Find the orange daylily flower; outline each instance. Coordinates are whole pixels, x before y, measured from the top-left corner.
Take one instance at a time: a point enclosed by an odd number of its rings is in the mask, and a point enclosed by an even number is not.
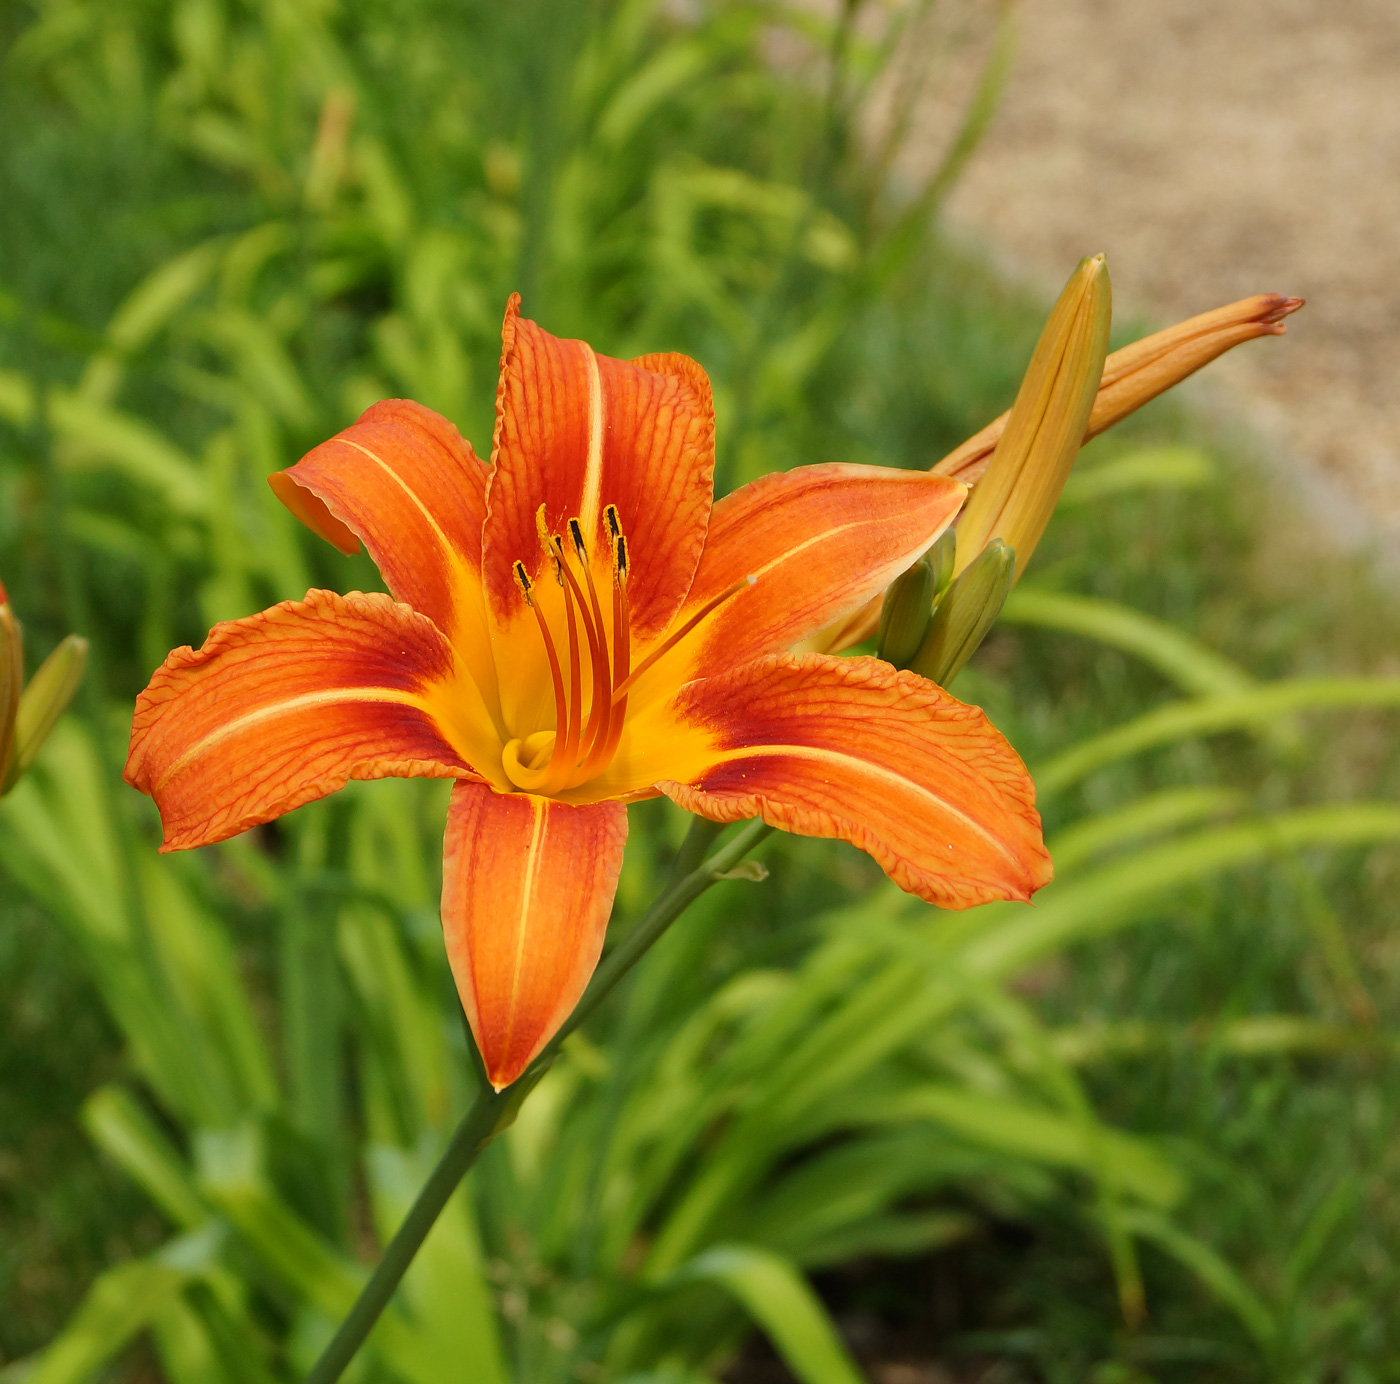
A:
[[[1052,874],[1024,765],[979,710],[880,660],[787,652],[800,641],[871,599],[935,540],[959,510],[966,487],[951,478],[866,466],[816,465],[766,477],[713,504],[713,413],[708,380],[696,362],[675,353],[611,360],[519,317],[516,296],[507,309],[491,463],[485,466],[448,421],[414,402],[385,401],[270,482],[298,518],[345,551],[367,547],[394,595],[321,592],[215,628],[201,650],[175,650],[138,700],[126,780],[158,802],[168,851],[218,841],[360,779],[418,774],[455,779],[446,831],[442,917],[449,960],[490,1080],[499,1090],[520,1075],[573,1009],[599,959],[626,836],[626,803],[664,793],[686,809],[724,823],[757,816],[788,831],[849,840],[869,852],[901,887],[945,908],[1029,897]]]

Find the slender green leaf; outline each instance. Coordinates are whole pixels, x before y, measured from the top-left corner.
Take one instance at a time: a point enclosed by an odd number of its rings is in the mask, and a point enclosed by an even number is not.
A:
[[[1067,789],[1093,771],[1148,749],[1185,739],[1232,730],[1255,729],[1291,712],[1325,708],[1400,707],[1400,678],[1318,678],[1276,682],[1241,693],[1168,704],[1114,729],[1081,742],[1044,763],[1033,772],[1041,800]]]
[[[1169,446],[1142,449],[1072,474],[1061,495],[1060,506],[1071,508],[1116,495],[1154,489],[1181,490],[1203,489],[1218,480],[1218,471],[1208,455],[1196,448],[1187,446]]]
[[[1191,1270],[1208,1290],[1232,1312],[1260,1345],[1266,1348],[1272,1344],[1277,1332],[1277,1325],[1270,1311],[1234,1268],[1206,1243],[1190,1235],[1160,1215],[1146,1210],[1136,1210],[1125,1213],[1125,1221],[1133,1232],[1157,1246]]]
[[[1200,695],[1227,695],[1248,690],[1253,681],[1243,669],[1173,626],[1118,603],[1096,598],[1021,585],[1013,591],[1001,613],[1001,620],[1083,636],[1139,657],[1188,692]]]
[[[726,1289],[758,1324],[801,1384],[864,1384],[864,1378],[829,1319],[822,1304],[800,1273],[784,1258],[756,1247],[736,1244],[717,1246],[685,1265],[672,1279],[673,1286],[704,1280]]]
[[[1400,841],[1400,808],[1387,803],[1360,803],[1301,809],[1272,818],[1226,827],[1172,841],[1080,878],[1046,887],[1033,910],[1019,910],[966,940],[960,950],[961,963],[976,975],[999,978],[1054,952],[1145,918],[1144,906],[1182,885],[1237,867],[1268,859],[1278,852],[1313,846],[1347,846]]]

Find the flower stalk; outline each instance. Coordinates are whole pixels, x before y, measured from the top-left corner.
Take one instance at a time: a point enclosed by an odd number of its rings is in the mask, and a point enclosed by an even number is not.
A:
[[[592,1014],[619,982],[694,900],[734,869],[773,829],[758,819],[747,824],[730,841],[706,859],[704,853],[724,827],[697,816],[678,854],[669,884],[640,921],[601,962],[585,994],[555,1036],[514,1082],[498,1091],[485,1081],[346,1318],[308,1375],[306,1384],[336,1384],[382,1314],[398,1285],[458,1184],[493,1138],[512,1123],[524,1100],[550,1068],[566,1038]]]

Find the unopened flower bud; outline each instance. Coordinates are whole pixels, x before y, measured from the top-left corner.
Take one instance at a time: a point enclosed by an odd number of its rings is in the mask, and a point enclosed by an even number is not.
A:
[[[20,701],[23,677],[23,650],[22,637],[18,623],[15,619],[4,586],[0,583],[0,790],[5,785],[14,755],[15,729]]]
[[[14,723],[13,748],[0,792],[7,793],[28,770],[75,694],[85,671],[88,649],[87,640],[71,634],[63,639],[40,667],[21,694]]]
[[[1111,292],[1104,256],[1098,255],[1083,259],[1060,296],[1041,335],[996,450],[958,521],[958,571],[964,571],[993,538],[1000,538],[1019,555],[1019,566],[1023,571],[1050,518],[1080,448],[1098,390],[1106,356],[1111,312]]]
[[[1276,294],[1259,294],[1195,316],[1108,355],[1083,440],[1089,441],[1235,346],[1263,336],[1286,334],[1284,319],[1305,305],[1303,299]],[[976,484],[984,474],[1011,417],[1008,410],[934,465],[933,472]],[[823,650],[839,651],[860,643],[874,632],[880,609],[879,597],[860,610],[844,618],[812,643]]]
[[[1276,294],[1258,294],[1198,315],[1134,342],[1108,356],[1085,432],[1086,443],[1234,347],[1263,336],[1287,334],[1283,319],[1304,306],[1304,299]],[[1010,418],[1009,412],[1000,416],[933,466],[933,471],[973,483],[983,474]]]
[[[999,616],[1016,578],[1016,552],[999,539],[993,539],[952,583],[939,602],[922,643],[909,665],[910,669],[940,686],[946,686],[974,653]]]
[[[877,643],[877,655],[898,668],[907,668],[921,645],[932,615],[935,600],[947,587],[952,577],[956,540],[954,531],[948,528],[931,548],[887,589],[881,609]]]

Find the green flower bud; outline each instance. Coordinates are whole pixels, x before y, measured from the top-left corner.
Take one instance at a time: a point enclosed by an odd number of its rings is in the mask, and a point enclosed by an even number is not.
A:
[[[956,541],[954,531],[950,528],[904,573],[888,587],[881,608],[877,642],[877,655],[899,668],[907,668],[924,638],[936,599],[947,587],[952,575]]]
[[[60,642],[34,675],[22,693],[15,722],[14,751],[0,792],[8,792],[33,763],[40,749],[73,699],[84,675],[89,647],[86,639],[70,634]]]
[[[999,539],[993,539],[951,585],[937,606],[918,651],[908,666],[915,672],[942,686],[946,686],[974,653],[998,617],[1015,581],[1016,552]]]

